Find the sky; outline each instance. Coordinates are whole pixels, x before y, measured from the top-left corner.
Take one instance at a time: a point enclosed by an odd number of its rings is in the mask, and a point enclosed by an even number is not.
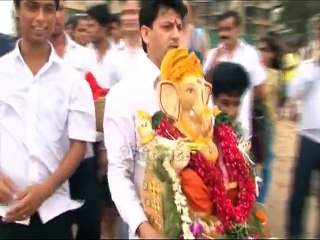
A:
[[[12,19],[12,17],[13,1],[11,0],[0,0],[0,32],[3,33],[8,34],[12,34],[13,32],[14,27],[14,23]]]

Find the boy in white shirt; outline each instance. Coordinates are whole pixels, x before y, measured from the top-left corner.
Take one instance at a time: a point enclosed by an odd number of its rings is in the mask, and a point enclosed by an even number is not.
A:
[[[73,210],[79,208],[82,203],[71,200],[68,180],[77,168],[84,157],[86,149],[86,142],[95,141],[96,136],[94,107],[91,92],[89,86],[75,70],[64,63],[62,59],[57,56],[52,46],[48,41],[53,31],[56,11],[59,5],[59,0],[45,1],[28,1],[14,0],[20,28],[21,39],[11,53],[0,59],[0,204],[0,239],[72,239]]]

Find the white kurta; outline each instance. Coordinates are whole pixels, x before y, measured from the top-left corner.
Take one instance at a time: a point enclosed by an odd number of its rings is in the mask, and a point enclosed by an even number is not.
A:
[[[133,75],[129,81],[125,80],[114,86],[110,91],[106,99],[104,124],[105,142],[108,153],[108,179],[112,198],[123,220],[128,223],[130,229],[129,234],[129,238],[134,238],[136,230],[142,222],[147,220],[140,202],[139,192],[143,179],[145,164],[145,160],[140,155],[137,147],[136,118],[136,113],[139,109],[145,111],[152,115],[159,110],[159,106],[155,82],[160,73],[159,69],[145,56],[145,71]]]

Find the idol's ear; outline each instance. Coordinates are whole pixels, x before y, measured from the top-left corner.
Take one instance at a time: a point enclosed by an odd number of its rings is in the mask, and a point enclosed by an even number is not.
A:
[[[207,105],[209,101],[212,91],[212,85],[206,81],[205,80],[204,87],[204,88],[202,92],[202,99],[204,104]]]
[[[176,86],[171,82],[162,80],[158,83],[157,87],[160,105],[161,110],[169,117],[176,121],[179,119],[180,109],[180,101],[178,96],[178,92]]]

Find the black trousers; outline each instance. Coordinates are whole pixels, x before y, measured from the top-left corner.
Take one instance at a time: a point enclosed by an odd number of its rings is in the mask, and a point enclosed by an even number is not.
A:
[[[83,200],[85,201],[84,205],[80,208],[74,211],[75,219],[75,223],[78,228],[76,235],[76,239],[100,239],[101,233],[101,208],[99,187],[98,172],[98,165],[97,161],[95,157],[84,160],[80,165],[75,174],[71,177],[69,182],[70,186],[71,198],[75,200]]]
[[[4,223],[0,218],[0,239],[67,239],[73,239],[72,231],[73,217],[73,212],[67,212],[58,216],[45,224],[42,224],[41,220],[38,213],[34,214],[30,220],[30,225],[28,226],[12,223]]]
[[[320,144],[313,141],[307,138],[302,136],[300,146],[300,150],[295,171],[292,194],[289,205],[288,228],[288,237],[293,238],[299,238],[303,236],[304,230],[303,221],[304,223],[304,215],[305,201],[310,192],[312,172],[320,170]]]

